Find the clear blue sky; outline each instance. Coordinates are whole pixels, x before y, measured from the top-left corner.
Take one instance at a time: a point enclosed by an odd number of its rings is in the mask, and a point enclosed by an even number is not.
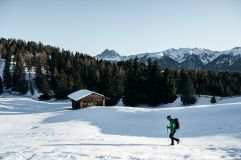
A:
[[[114,49],[121,54],[126,55],[147,52],[161,51],[169,48],[192,47],[206,48],[214,50],[221,50],[230,49],[237,46],[241,46],[241,0],[144,0],[37,0],[0,0],[0,37],[9,38],[16,38],[26,40],[40,41],[44,43],[75,51],[86,53],[91,55],[95,55],[107,48]]]

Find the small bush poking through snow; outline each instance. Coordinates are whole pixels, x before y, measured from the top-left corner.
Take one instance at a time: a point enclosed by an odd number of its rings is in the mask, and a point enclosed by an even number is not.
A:
[[[212,102],[210,103],[216,103],[216,97],[214,96],[212,96],[210,101]]]

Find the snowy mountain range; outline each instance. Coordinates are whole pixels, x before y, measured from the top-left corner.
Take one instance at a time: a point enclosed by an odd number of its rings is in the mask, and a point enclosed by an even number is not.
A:
[[[107,49],[100,54],[96,55],[96,58],[110,61],[115,62],[128,60],[133,59],[137,57],[138,61],[146,63],[149,58],[156,59],[161,67],[167,67],[173,69],[182,69],[180,68],[189,69],[198,69],[216,71],[241,71],[241,47],[236,47],[232,49],[224,51],[213,51],[208,49],[196,48],[182,48],[176,49],[172,48],[164,51],[151,53],[144,53],[127,56],[122,56],[114,50],[109,50]]]

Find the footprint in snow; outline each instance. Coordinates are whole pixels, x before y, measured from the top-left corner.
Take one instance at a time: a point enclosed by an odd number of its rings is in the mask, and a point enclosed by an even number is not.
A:
[[[40,127],[38,126],[35,126],[31,127],[31,129],[35,129]]]

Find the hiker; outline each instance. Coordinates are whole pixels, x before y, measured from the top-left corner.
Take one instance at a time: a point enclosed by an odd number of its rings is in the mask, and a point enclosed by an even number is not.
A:
[[[169,126],[167,126],[167,129],[171,129],[170,130],[169,138],[171,139],[171,145],[174,145],[174,139],[177,143],[178,145],[180,141],[180,139],[174,137],[174,133],[175,134],[177,129],[179,129],[179,123],[177,118],[173,119],[172,118],[170,115],[168,116],[167,117],[167,118],[170,122]]]

